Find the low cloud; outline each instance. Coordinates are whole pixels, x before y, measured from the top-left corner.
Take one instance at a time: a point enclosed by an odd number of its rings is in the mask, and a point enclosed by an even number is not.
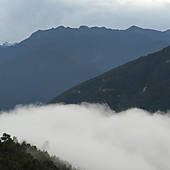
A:
[[[1,112],[0,119],[0,133],[5,132],[18,137],[21,140],[26,140],[26,141],[36,145],[40,148],[47,149],[49,153],[58,156],[63,159],[82,169],[89,170],[114,170],[112,169],[121,170],[166,170],[170,169],[169,156],[170,158],[170,118],[168,113],[163,115],[156,113],[152,115],[145,111],[137,109],[131,109],[117,114],[105,106],[99,105],[81,104],[83,105],[62,105],[36,106],[29,106],[17,108],[9,113]]]

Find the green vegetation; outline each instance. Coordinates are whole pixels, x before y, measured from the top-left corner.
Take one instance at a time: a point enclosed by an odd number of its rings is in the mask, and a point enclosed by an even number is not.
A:
[[[67,104],[75,104],[83,102],[98,103],[106,103],[114,110],[118,112],[124,110],[134,107],[141,108],[153,112],[160,110],[161,111],[166,111],[170,109],[170,46],[158,52],[145,56],[116,68],[100,76],[85,82],[69,90],[55,98],[51,103],[58,103],[63,102]]]
[[[50,157],[48,153],[43,151],[38,150],[36,147],[26,143],[27,142],[18,143],[17,138],[15,137],[11,138],[9,134],[4,133],[2,137],[0,139],[0,170],[75,170],[71,165],[66,162],[62,161],[59,159],[55,157]]]

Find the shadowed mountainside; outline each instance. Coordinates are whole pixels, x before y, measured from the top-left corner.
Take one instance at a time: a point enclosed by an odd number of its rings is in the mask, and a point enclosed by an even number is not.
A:
[[[63,102],[68,104],[85,102],[96,103],[107,103],[113,110],[120,111],[135,107],[141,108],[153,112],[160,110],[161,111],[166,111],[170,109],[170,46],[160,51],[149,55],[141,57],[133,61],[118,67],[100,76],[85,82],[65,92],[54,99],[51,103]]]
[[[38,102],[47,102],[54,97],[66,90],[86,80],[90,79],[130,60],[134,59],[139,56],[147,54],[158,50],[169,45],[170,43],[170,32],[168,31],[162,32],[148,29],[144,29],[134,26],[133,26],[126,30],[114,30],[103,27],[94,27],[90,28],[82,25],[80,28],[68,28],[60,26],[49,30],[40,30],[34,33],[27,39],[13,46],[0,48],[0,81],[1,79],[0,88],[0,108],[10,108],[18,104],[28,104]]]

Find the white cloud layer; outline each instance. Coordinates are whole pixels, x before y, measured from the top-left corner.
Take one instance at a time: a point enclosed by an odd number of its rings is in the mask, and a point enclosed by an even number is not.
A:
[[[133,109],[117,114],[105,107],[100,105],[90,105],[86,104],[84,105],[55,105],[38,107],[32,106],[15,109],[9,113],[3,113],[0,116],[0,133],[6,132],[32,143],[38,145],[40,148],[45,147],[52,154],[54,154],[70,162],[75,165],[87,170],[157,170],[166,170],[170,169],[170,164],[169,160],[170,154],[170,119],[169,114],[161,115],[158,113],[151,115],[145,111],[137,109]]]
[[[114,28],[119,28],[123,29],[135,24],[140,26],[164,30],[170,28],[169,16],[170,14],[170,0],[35,0],[0,0],[0,43],[7,41],[19,41],[29,36],[33,32],[39,29],[46,29],[57,26],[62,25],[74,27],[77,27],[81,25],[96,26],[104,26]]]

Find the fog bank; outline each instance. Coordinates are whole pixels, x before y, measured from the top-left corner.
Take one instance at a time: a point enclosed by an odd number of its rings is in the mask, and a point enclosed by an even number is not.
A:
[[[26,106],[17,108],[9,113],[1,112],[0,119],[0,131],[1,135],[5,132],[18,137],[20,140],[24,140],[38,146],[39,148],[47,150],[50,154],[54,154],[59,157],[70,162],[74,165],[87,170],[166,170],[170,169],[170,164],[169,160],[170,154],[170,120],[169,113],[162,115],[158,113],[152,115],[145,111],[137,109],[131,109],[118,114],[111,110],[105,106],[99,105],[81,104],[83,105],[60,105],[38,106]]]

